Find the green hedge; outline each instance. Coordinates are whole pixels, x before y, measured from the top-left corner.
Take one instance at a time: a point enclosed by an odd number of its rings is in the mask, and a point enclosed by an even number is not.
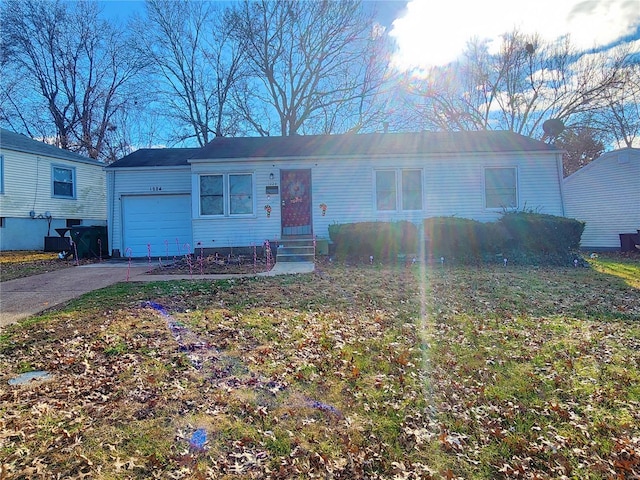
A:
[[[585,224],[576,220],[551,215],[528,212],[507,212],[496,222],[484,223],[473,220],[455,217],[436,217],[425,219],[424,224],[427,253],[437,258],[443,256],[461,263],[494,261],[506,258],[515,263],[528,264],[564,264],[574,261],[571,251],[579,248],[580,240]]]
[[[418,231],[415,225],[407,221],[398,222],[365,222],[345,224],[334,224],[329,226],[329,235],[335,246],[335,253],[337,257],[343,259],[348,257],[362,259],[368,259],[372,254],[376,260],[389,261],[395,261],[399,253],[418,253]]]
[[[580,240],[585,226],[584,222],[573,219],[544,214],[524,212],[510,212],[504,214],[499,221],[508,231],[512,239],[512,247],[518,250],[537,252],[548,254],[557,253],[565,253],[579,248]]]

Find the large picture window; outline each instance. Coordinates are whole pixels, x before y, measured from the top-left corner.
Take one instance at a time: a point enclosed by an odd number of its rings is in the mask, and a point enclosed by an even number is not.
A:
[[[416,169],[398,169],[396,170],[379,170],[375,172],[376,204],[377,211],[396,211],[400,209],[404,211],[423,210],[422,170]]]
[[[52,168],[52,192],[54,197],[75,198],[75,169],[73,168],[58,166],[53,165]]]
[[[485,168],[485,207],[491,209],[510,209],[518,207],[517,183],[517,172],[516,168],[508,167],[510,168]]]
[[[217,216],[250,215],[254,213],[253,175],[244,173],[242,174],[226,174],[204,175],[200,175],[200,215],[205,216]]]

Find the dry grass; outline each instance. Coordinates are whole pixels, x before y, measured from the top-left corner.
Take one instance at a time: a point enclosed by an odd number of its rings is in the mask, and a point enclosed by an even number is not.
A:
[[[9,327],[0,333],[0,478],[90,478],[94,479],[199,478],[226,479],[273,478],[423,478],[638,478],[640,465],[640,291],[626,276],[640,275],[640,262],[631,261],[623,267],[608,266],[610,274],[584,268],[408,268],[323,266],[313,275],[203,282],[193,281],[119,284],[87,296],[58,311]],[[9,386],[6,381],[21,372],[39,369],[50,371],[54,379],[25,386]]]

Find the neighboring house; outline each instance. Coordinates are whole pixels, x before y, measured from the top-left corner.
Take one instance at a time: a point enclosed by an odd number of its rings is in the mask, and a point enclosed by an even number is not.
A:
[[[486,221],[496,220],[505,209],[534,209],[542,213],[563,215],[561,151],[544,143],[509,132],[486,131],[482,132],[347,134],[343,135],[237,138],[216,138],[202,149],[140,149],[107,167],[108,221],[110,228],[110,248],[113,255],[140,257],[171,256],[193,250],[262,245],[264,241],[311,235],[327,240],[329,225],[337,223],[408,220],[420,225],[425,217],[452,215]]]
[[[586,222],[581,243],[582,249],[607,250],[621,249],[620,234],[637,234],[640,227],[640,148],[625,148],[606,153],[564,179],[566,216]]]
[[[70,227],[74,225],[106,225],[106,186],[104,165],[82,156],[4,129],[0,129],[0,250],[44,250],[45,236],[60,236],[54,229]]]

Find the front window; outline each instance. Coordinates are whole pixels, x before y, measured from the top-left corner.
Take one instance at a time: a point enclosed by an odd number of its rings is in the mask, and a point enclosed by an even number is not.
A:
[[[516,168],[485,168],[485,202],[486,208],[505,209],[518,208],[517,193],[517,173]]]
[[[229,174],[229,179],[230,215],[242,214],[253,214],[252,174]]]
[[[224,200],[223,177],[222,175],[202,175],[200,178],[200,207],[201,215],[224,215]]]
[[[75,198],[75,193],[74,183],[75,175],[75,170],[72,168],[57,166],[52,166],[52,183],[53,197]]]
[[[378,211],[396,211],[400,209],[403,211],[415,211],[423,209],[422,170],[416,169],[397,169],[395,170],[380,170],[375,172],[376,184],[376,207]]]
[[[376,205],[378,211],[385,211],[396,210],[396,175],[395,171],[376,171]]]
[[[404,170],[402,173],[402,210],[422,210],[422,172],[419,170]]]
[[[205,216],[221,216],[250,215],[254,213],[253,177],[251,173],[246,174],[226,174],[200,175],[200,215]]]

